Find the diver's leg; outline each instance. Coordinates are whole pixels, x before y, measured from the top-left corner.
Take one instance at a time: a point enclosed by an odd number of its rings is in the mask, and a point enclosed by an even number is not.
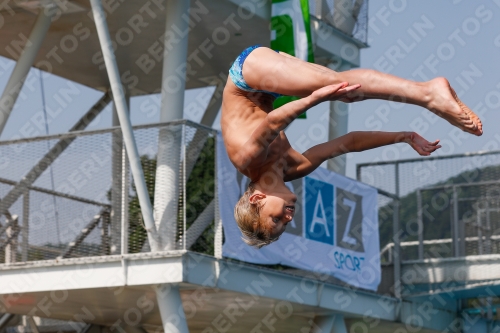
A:
[[[460,101],[446,79],[438,78],[425,82],[417,82],[404,79],[391,75],[368,69],[358,69],[341,72],[336,72],[326,67],[306,62],[294,57],[282,55],[268,48],[260,47],[251,52],[244,62],[243,69],[243,76],[247,84],[254,89],[270,91],[285,95],[305,97],[309,95],[314,91],[324,86],[346,82],[350,84],[361,84],[361,87],[353,92],[345,101],[356,101],[373,98],[401,102],[418,105],[424,107],[465,131],[478,135],[482,135],[482,125],[478,117]]]

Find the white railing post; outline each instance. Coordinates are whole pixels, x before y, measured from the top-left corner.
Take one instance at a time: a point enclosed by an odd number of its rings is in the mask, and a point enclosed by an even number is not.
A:
[[[458,196],[455,184],[452,188],[453,190],[453,233],[452,231],[453,239],[453,253],[454,257],[459,257],[460,255],[459,235],[458,214]]]
[[[422,204],[421,189],[417,189],[417,205],[418,235],[418,239],[419,243],[418,248],[418,258],[421,260],[425,259],[424,258],[424,240],[423,229],[424,231],[423,219]]]
[[[393,251],[394,283],[394,293],[396,298],[401,298],[401,288],[402,290],[401,281],[401,254],[400,231],[400,210],[399,187],[399,165],[397,162],[395,165],[395,193],[398,199],[393,200],[394,207],[393,216],[393,233],[394,247]]]
[[[186,222],[186,213],[187,199],[186,184],[187,180],[186,171],[186,126],[185,122],[182,126],[182,158],[181,156],[182,164],[182,180],[181,178],[182,186],[182,199],[183,197],[182,204],[182,249],[186,251],[186,235],[187,231]]]
[[[129,243],[128,244],[129,228],[129,176],[130,170],[125,148],[123,145],[122,149],[121,166],[121,205],[120,212],[121,210],[121,254],[123,255],[128,253],[128,249]]]
[[[23,214],[22,237],[22,261],[25,262],[28,260],[29,246],[29,226],[30,204],[30,200],[29,189],[26,189],[26,190],[23,196]]]
[[[219,203],[218,182],[219,177],[218,173],[219,169],[218,162],[218,140],[222,137],[216,134],[215,138],[214,150],[215,148],[215,164],[214,162],[215,168],[214,173],[215,177],[214,184],[214,199],[215,203],[214,226],[214,257],[220,259],[222,258],[222,242],[223,238],[222,221],[220,215]]]
[[[17,262],[16,261],[17,250],[18,244],[18,227],[19,229],[18,220],[18,216],[13,214],[12,220],[8,221],[9,225],[5,231],[8,243],[5,248],[5,263],[9,264]]]

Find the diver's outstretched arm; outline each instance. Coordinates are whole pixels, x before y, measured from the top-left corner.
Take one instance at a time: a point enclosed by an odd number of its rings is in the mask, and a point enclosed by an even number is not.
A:
[[[441,147],[438,140],[431,142],[427,141],[418,134],[414,132],[368,132],[361,131],[357,132],[352,132],[330,141],[314,146],[306,151],[298,158],[300,159],[295,167],[288,169],[286,176],[286,181],[288,181],[305,176],[313,171],[325,161],[332,158],[351,152],[359,152],[387,145],[404,142],[409,144],[418,153],[422,156],[428,156],[433,152]]]

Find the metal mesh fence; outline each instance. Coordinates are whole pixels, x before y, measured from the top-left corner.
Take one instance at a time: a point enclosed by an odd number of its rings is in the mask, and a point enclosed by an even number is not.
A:
[[[488,152],[484,153],[458,155],[443,157],[418,159],[360,165],[358,167],[358,180],[400,197],[401,260],[409,260],[431,258],[443,258],[498,253],[500,233],[500,152]],[[379,214],[381,228],[380,232],[382,252],[382,257],[388,257],[393,245],[391,241],[384,241],[390,238],[389,228],[384,226],[393,222],[383,215]],[[379,200],[379,213],[390,208],[390,203]]]
[[[125,151],[120,129],[114,128],[100,131],[68,133],[64,135],[0,142],[0,209],[3,213],[0,217],[0,263],[144,252],[150,250],[138,200]],[[175,123],[150,125],[134,127],[134,132],[152,206],[162,207],[163,202],[153,199],[159,197],[174,203],[165,209],[165,213],[161,217],[155,212],[155,220],[160,234],[164,239],[164,250],[189,249],[213,255],[215,148],[215,131],[186,121],[180,121]]]

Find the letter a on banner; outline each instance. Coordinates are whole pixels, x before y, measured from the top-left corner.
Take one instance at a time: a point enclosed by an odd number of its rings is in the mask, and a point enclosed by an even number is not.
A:
[[[322,225],[325,231],[327,237],[331,237],[328,229],[328,225],[326,219],[326,215],[321,194],[321,191],[318,191],[318,194],[313,214],[313,219],[309,231],[311,234],[314,233],[314,229],[316,225],[317,224],[318,224]]]
[[[313,53],[310,23],[309,4],[309,0],[272,0],[272,7],[271,30],[271,48],[278,51],[284,52],[303,60],[314,63],[314,57]],[[283,96],[276,99],[274,103],[274,108],[277,108],[291,101],[299,99],[298,97],[290,96]],[[305,113],[298,117],[305,118]]]

